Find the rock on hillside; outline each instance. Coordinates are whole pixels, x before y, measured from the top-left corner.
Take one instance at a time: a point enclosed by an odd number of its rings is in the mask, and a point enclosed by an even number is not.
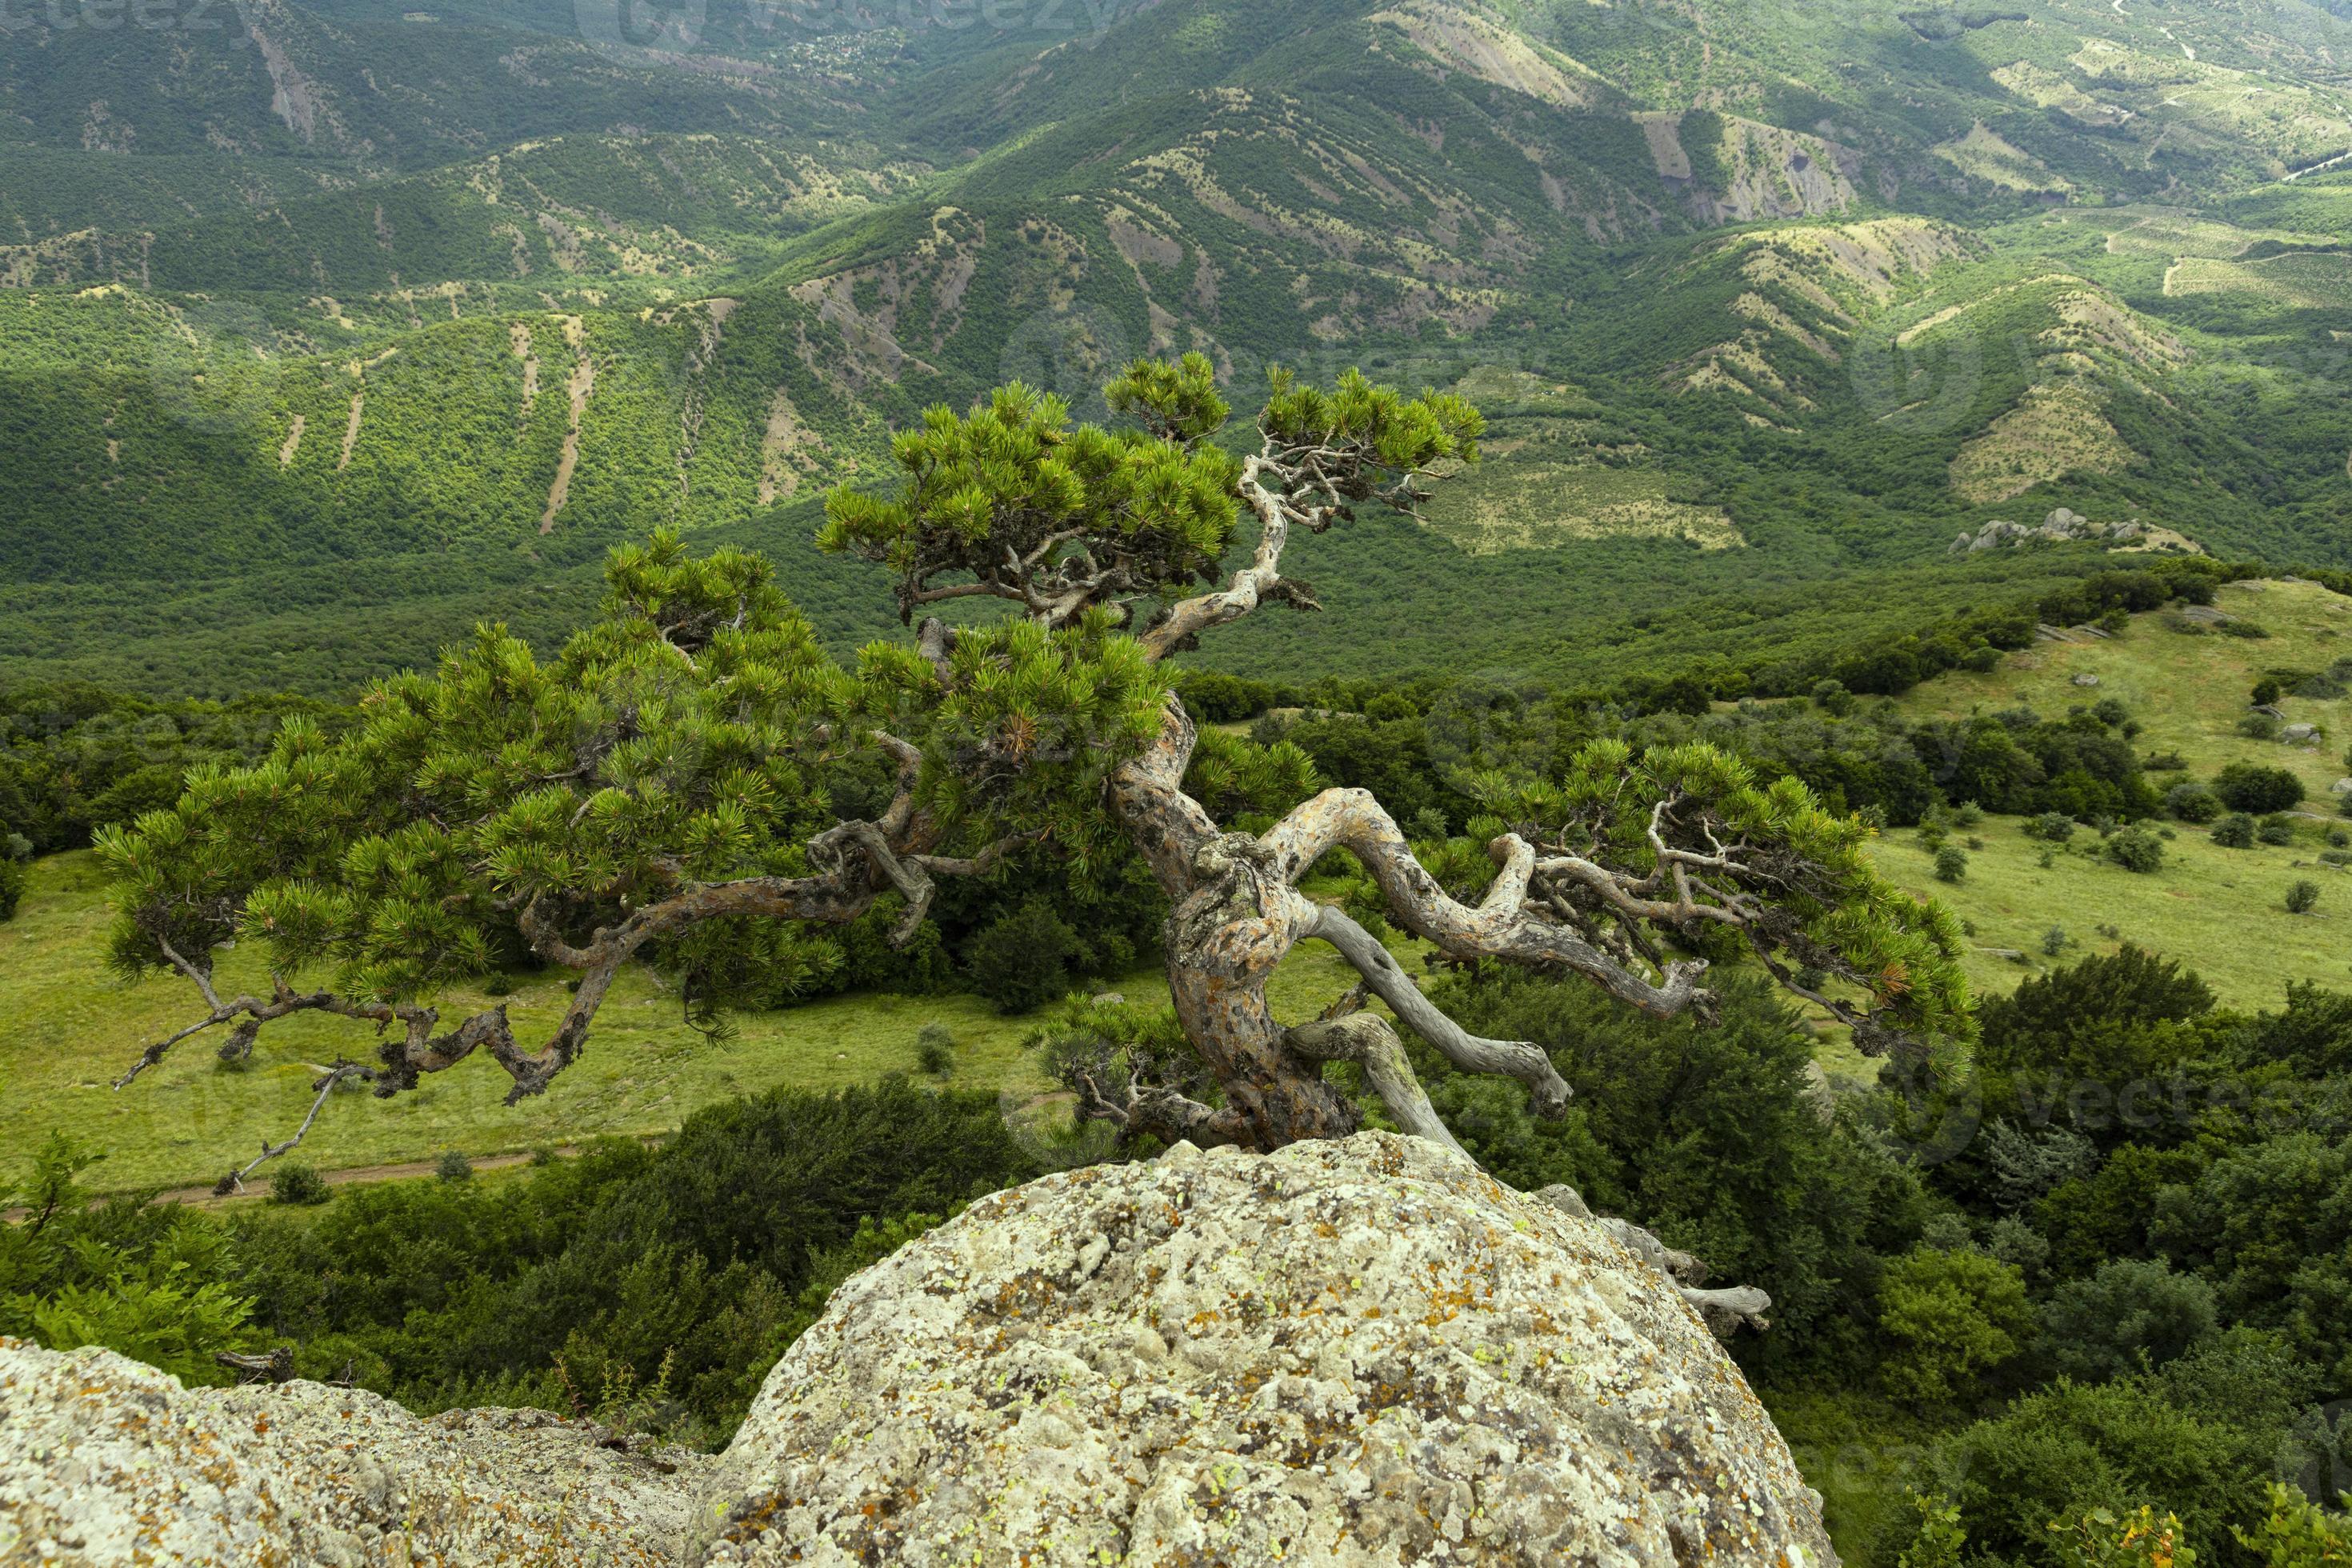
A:
[[[1435,1144],[1388,1133],[1258,1155],[1180,1147],[1157,1163],[1076,1170],[988,1199],[849,1283],[774,1372],[705,1495],[711,1562],[937,1564],[1561,1563],[1818,1565],[1834,1563],[1813,1498],[1742,1376],[1675,1287],[1600,1223],[1504,1187]]]
[[[776,1369],[732,1445],[719,1459],[601,1447],[595,1429],[532,1412],[471,1412],[421,1421],[369,1394],[318,1385],[197,1392],[106,1352],[59,1354],[0,1340],[0,1561],[464,1564],[508,1563],[1068,1565],[1534,1563],[1559,1562],[1833,1568],[1817,1508],[1764,1412],[1681,1289],[1559,1188],[1549,1201],[1511,1192],[1432,1143],[1372,1132],[1263,1156],[1180,1147],[1156,1163],[1076,1170],[988,1199],[848,1283]]]

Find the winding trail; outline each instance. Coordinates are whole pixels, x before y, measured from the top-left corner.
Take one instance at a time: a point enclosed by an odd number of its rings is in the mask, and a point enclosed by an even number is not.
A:
[[[2283,183],[2291,183],[2309,174],[2320,173],[2352,160],[2352,149],[2315,163],[2288,173],[2283,176]]]

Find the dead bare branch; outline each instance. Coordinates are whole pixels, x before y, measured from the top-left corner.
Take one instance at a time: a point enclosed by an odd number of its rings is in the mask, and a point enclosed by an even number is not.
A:
[[[1467,1033],[1424,995],[1378,939],[1337,906],[1321,905],[1307,934],[1334,946],[1362,976],[1362,984],[1387,1003],[1403,1022],[1463,1070],[1513,1077],[1529,1087],[1537,1114],[1554,1120],[1565,1114],[1571,1092],[1544,1051],[1531,1042],[1488,1039]]]
[[[1318,1021],[1292,1027],[1286,1037],[1292,1048],[1313,1061],[1350,1061],[1357,1064],[1402,1131],[1438,1142],[1466,1159],[1471,1159],[1439,1117],[1410,1066],[1402,1044],[1391,1026],[1375,1013],[1360,1012],[1339,1018]]]

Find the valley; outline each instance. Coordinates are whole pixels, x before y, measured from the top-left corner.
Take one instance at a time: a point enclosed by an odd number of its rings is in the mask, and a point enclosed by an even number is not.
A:
[[[450,574],[561,598],[612,542],[662,525],[792,547],[826,487],[875,472],[894,426],[1016,375],[1087,402],[1125,356],[1201,350],[1244,393],[1278,363],[1320,376],[1356,362],[1412,385],[1502,390],[1511,429],[1429,522],[1402,617],[1459,624],[1499,566],[1557,561],[1665,605],[1751,580],[1830,582],[1929,560],[1958,531],[2064,505],[2292,564],[2338,563],[2352,437],[2342,416],[2347,176],[2308,165],[2352,133],[2318,10],[2236,23],[2042,4],[1982,25],[1856,15],[1837,26],[1772,4],[1741,25],[1651,5],[1292,5],[1271,27],[1193,0],[1102,10],[1077,41],[997,26],[848,28],[716,6],[683,51],[615,49],[524,11],[402,20],[332,6],[255,13],[245,37],[163,65],[151,37],[35,28],[0,61],[0,656],[29,671],[218,695],[268,681],[341,695],[371,672],[424,659],[483,612],[447,590]],[[130,121],[70,145],[36,134],[71,84],[156,66],[160,117],[204,102],[215,152]],[[160,577],[180,601],[268,600],[275,668],[257,672],[210,626],[137,626]],[[665,125],[599,123],[594,105],[650,80],[674,84]],[[353,79],[327,52],[382,41],[430,90]],[[1599,601],[1567,583],[1499,624],[1580,627]],[[1293,636],[1250,627],[1218,657],[1256,673],[1301,651]],[[278,581],[315,571],[369,591],[287,616]],[[812,611],[844,647],[880,631],[810,583]],[[1325,570],[1386,597],[1391,585],[1338,558]],[[1397,675],[1434,656],[1406,640],[1383,663]]]

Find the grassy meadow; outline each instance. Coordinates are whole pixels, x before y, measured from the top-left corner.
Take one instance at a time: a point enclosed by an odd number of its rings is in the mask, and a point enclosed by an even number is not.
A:
[[[2336,988],[2352,987],[2352,877],[2315,859],[2322,844],[2315,836],[2291,846],[2230,849],[2212,843],[2206,829],[2174,824],[2160,871],[2135,874],[2098,856],[2099,837],[2084,828],[2046,869],[2039,863],[2046,846],[2023,835],[2021,818],[1987,817],[1978,827],[1952,834],[1951,841],[1968,852],[1968,873],[1959,884],[1938,883],[1932,875],[1933,856],[1911,830],[1888,833],[1874,852],[1882,872],[1906,890],[1937,899],[1974,928],[1964,967],[1977,994],[2002,994],[2035,973],[2116,950],[2125,942],[2175,958],[2200,973],[2224,1005],[2247,1009],[2280,1006],[2288,981],[2316,981]],[[2284,897],[2294,881],[2308,879],[2324,889],[2316,910],[2301,917],[2285,911]],[[2063,930],[2068,942],[2059,956],[2045,955],[2042,942],[2053,927]]]
[[[2328,812],[2332,783],[2347,774],[2344,752],[2352,736],[2352,697],[2325,701],[2288,697],[2279,704],[2288,721],[2319,724],[2326,736],[2316,748],[2252,741],[2237,732],[2256,681],[2271,670],[2324,671],[2337,659],[2352,658],[2352,600],[2310,582],[2272,580],[2231,584],[2220,589],[2216,608],[2271,634],[2265,637],[2231,637],[2215,628],[2186,633],[2182,617],[2168,612],[2135,616],[2126,629],[2104,641],[2081,633],[2076,643],[2039,642],[2032,648],[2006,656],[1991,672],[1952,671],[1915,688],[1896,701],[1912,717],[1960,717],[2026,706],[2051,717],[2110,696],[2121,700],[2144,728],[2135,743],[2143,755],[2177,752],[2187,765],[2186,774],[2152,774],[2159,788],[2184,776],[2208,780],[2229,762],[2244,760],[2294,771],[2306,788],[2305,810]],[[2095,676],[2097,687],[2076,687],[2074,679]]]
[[[375,1037],[350,1021],[298,1016],[268,1027],[245,1070],[222,1070],[215,1057],[218,1032],[185,1040],[164,1064],[119,1092],[110,1086],[145,1045],[201,1016],[202,1005],[186,983],[159,977],[127,985],[104,966],[105,874],[92,855],[76,852],[37,861],[20,913],[0,934],[0,1149],[26,1152],[58,1128],[108,1154],[88,1179],[104,1191],[208,1184],[299,1123],[316,1071],[341,1054],[364,1059]],[[481,1157],[605,1134],[662,1134],[700,1106],[785,1085],[829,1089],[916,1070],[916,1034],[934,1020],[954,1032],[956,1086],[997,1089],[1023,1107],[1053,1091],[1025,1044],[1036,1020],[1002,1016],[978,996],[862,994],[825,998],[790,1010],[739,1016],[732,1037],[711,1041],[685,1026],[677,1000],[649,970],[635,965],[612,989],[585,1054],[545,1095],[509,1109],[502,1100],[509,1080],[488,1061],[467,1062],[388,1102],[360,1091],[334,1098],[302,1146],[304,1157],[329,1170],[431,1159],[451,1151]],[[1330,949],[1312,943],[1296,952],[1273,984],[1275,1004],[1287,1016],[1312,1016],[1354,981]],[[544,1035],[562,1015],[566,972],[513,975],[507,1003],[520,1038]],[[224,994],[267,985],[257,959],[224,952],[216,983]],[[1164,978],[1151,969],[1124,978],[1113,987],[1135,1001],[1165,996]],[[445,1020],[490,1005],[477,985],[440,999]]]
[[[2331,784],[2345,774],[2343,746],[2352,735],[2352,700],[2284,699],[2287,721],[2322,726],[2316,747],[2251,739],[2238,732],[2256,681],[2272,669],[2319,671],[2352,653],[2352,601],[2311,583],[2268,580],[2223,587],[2216,607],[2270,633],[2265,638],[2187,631],[2175,613],[2143,614],[2109,639],[2040,643],[1981,674],[1958,670],[1916,688],[1898,701],[1913,716],[1959,717],[2029,706],[2048,717],[2105,697],[2118,698],[2145,728],[2135,742],[2144,755],[2177,752],[2186,770],[2150,775],[2159,788],[2184,779],[2209,780],[2229,763],[2244,760],[2294,771],[2307,790],[2295,843],[2231,850],[2212,843],[2208,828],[2172,823],[2163,868],[2150,875],[2130,873],[2099,855],[2099,837],[2086,828],[2042,865],[2046,845],[2025,837],[2021,818],[1991,816],[1950,838],[1969,858],[1965,879],[1954,885],[1934,879],[1932,853],[1913,830],[1890,831],[1873,851],[1882,872],[1909,891],[1942,900],[1971,929],[1967,974],[1978,994],[2001,994],[2033,974],[2129,943],[2179,959],[2203,977],[2225,1006],[2277,1007],[2290,980],[2352,985],[2352,877],[2317,859],[2335,818]],[[2309,915],[2291,915],[2283,904],[2289,886],[2307,879],[2322,887],[2321,902]],[[2042,950],[2052,928],[2063,929],[2068,944],[2054,957]],[[2084,674],[2098,678],[2095,688],[2074,684]]]

